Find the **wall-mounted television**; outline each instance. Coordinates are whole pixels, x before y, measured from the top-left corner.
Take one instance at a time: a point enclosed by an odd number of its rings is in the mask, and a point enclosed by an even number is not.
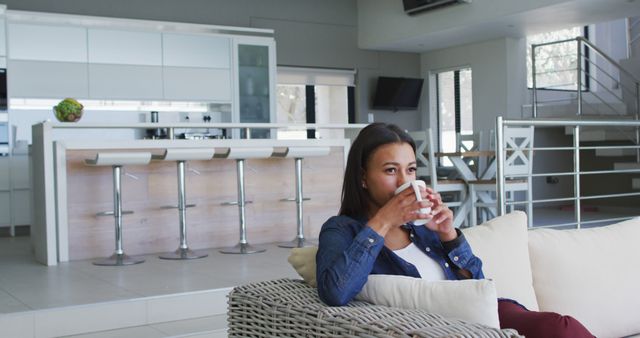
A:
[[[372,109],[381,109],[397,111],[398,110],[414,110],[418,108],[424,79],[418,78],[379,77],[377,82],[376,89],[373,101]]]

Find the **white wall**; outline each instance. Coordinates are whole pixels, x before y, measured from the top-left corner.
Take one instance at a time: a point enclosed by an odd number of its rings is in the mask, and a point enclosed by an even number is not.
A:
[[[483,130],[488,136],[488,131],[495,128],[495,120],[497,116],[520,118],[520,107],[523,103],[526,89],[524,58],[524,41],[520,39],[503,38],[479,43],[471,44],[429,52],[421,54],[421,73],[426,77],[438,71],[461,67],[470,67],[472,71],[473,126],[476,131]],[[422,105],[423,127],[436,126],[437,111],[426,94]],[[429,92],[429,83],[426,83],[425,93]]]

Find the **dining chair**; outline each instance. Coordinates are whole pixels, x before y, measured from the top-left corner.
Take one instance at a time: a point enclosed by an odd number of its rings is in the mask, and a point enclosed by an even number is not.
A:
[[[417,177],[426,180],[436,192],[440,193],[447,192],[455,193],[459,197],[454,201],[444,203],[451,208],[456,208],[456,218],[454,218],[454,226],[459,227],[465,221],[467,212],[467,206],[464,202],[467,196],[467,188],[466,183],[462,180],[438,179],[436,167],[435,154],[435,146],[433,142],[433,138],[431,129],[426,130],[408,132],[416,143]]]
[[[476,131],[475,133],[469,134],[456,133],[456,142],[457,146],[456,148],[456,152],[467,152],[483,150],[481,144],[483,137],[482,131]],[[464,159],[468,166],[472,168],[475,172],[477,177],[480,175],[486,166],[486,159],[482,157],[476,158],[469,157]]]
[[[507,197],[507,201],[513,202],[515,192],[522,191],[526,193],[526,210],[528,221],[528,226],[532,227],[533,210],[532,201],[532,169],[534,137],[534,129],[531,125],[530,127],[506,127],[504,130],[504,140],[505,144],[504,148],[506,152],[504,167],[505,184],[504,185]],[[497,192],[496,178],[489,180],[480,180],[468,182],[469,186],[469,196],[472,202],[471,217],[472,227],[477,221],[477,212],[478,208],[482,208],[489,212],[494,218],[497,214],[496,196]],[[514,210],[514,204],[508,204],[509,211]]]
[[[457,133],[456,136],[457,151],[462,152],[479,150],[479,145],[482,135],[482,131],[478,131],[471,134],[467,134]]]

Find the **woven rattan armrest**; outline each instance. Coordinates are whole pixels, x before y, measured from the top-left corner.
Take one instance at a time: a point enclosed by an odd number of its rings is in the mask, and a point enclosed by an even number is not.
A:
[[[408,310],[375,305],[359,301],[352,301],[347,306],[331,307],[324,304],[318,297],[317,291],[300,280],[279,279],[270,281],[253,283],[235,288],[229,293],[228,311],[229,337],[445,337],[520,337],[515,331],[494,329],[453,319],[448,319],[436,314],[430,314],[420,310]]]

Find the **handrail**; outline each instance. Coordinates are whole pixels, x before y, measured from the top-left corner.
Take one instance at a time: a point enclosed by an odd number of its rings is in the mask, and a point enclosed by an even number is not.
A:
[[[633,91],[626,86],[624,84],[621,80],[616,78],[605,70],[592,60],[589,58],[585,58],[585,60],[595,67],[603,74],[605,75],[618,84],[623,91],[626,91],[632,95],[635,95],[635,90]]]
[[[581,175],[589,175],[619,173],[635,173],[640,171],[636,169],[582,171],[580,167],[580,151],[588,149],[610,149],[614,146],[592,146],[580,147],[580,127],[617,127],[640,128],[640,120],[555,120],[535,119],[519,120],[505,119],[500,115],[496,119],[496,169],[497,207],[498,215],[505,215],[507,205],[521,204],[525,202],[506,202],[505,181],[506,177],[505,172],[506,150],[504,136],[504,129],[509,126],[538,127],[565,127],[569,126],[574,128],[573,141],[573,147],[544,147],[536,148],[534,144],[529,147],[532,151],[564,149],[573,151],[573,160],[574,166],[572,172],[554,173],[554,175],[573,176],[574,193],[572,197],[544,199],[527,201],[533,203],[555,202],[572,200],[575,204],[575,211],[576,227],[580,228],[582,224],[587,224],[592,221],[581,221],[580,201],[608,197],[622,197],[639,196],[640,192],[631,192],[582,196],[580,190]],[[530,180],[534,177],[539,177],[551,175],[551,173],[546,172],[542,174],[538,173],[525,176]],[[639,145],[621,146],[616,148],[632,148],[639,149]]]
[[[612,64],[621,71],[630,77],[634,82],[639,83],[640,81],[633,74],[629,72],[613,59],[593,44],[588,40],[582,37],[576,37],[575,39],[587,45],[592,49],[596,51],[602,57],[609,61]]]
[[[588,40],[583,37],[574,37],[576,38],[531,45],[532,51],[531,55],[532,67],[532,116],[537,119],[538,115],[537,73],[536,68],[536,48],[550,45],[559,44],[575,41],[577,45],[576,54],[577,59],[576,68],[577,75],[576,79],[577,109],[576,116],[583,116],[583,104],[587,103],[586,107],[590,107],[588,103],[583,100],[583,75],[585,80],[593,80],[620,102],[625,103],[624,92],[630,92],[632,98],[635,106],[632,110],[636,121],[640,120],[640,81],[631,73],[625,69],[616,61]],[[597,71],[599,70],[611,78],[620,85],[623,97],[620,97],[614,93],[585,69],[589,65],[595,65]],[[616,79],[591,60],[587,55],[583,55],[583,49],[588,50],[593,51],[617,69],[620,75],[620,79]],[[629,115],[623,112],[622,114],[607,102],[594,92],[590,91],[589,93],[610,108],[614,113],[618,113],[620,116]],[[626,75],[632,82],[635,88],[635,94],[632,89],[628,89],[622,80],[622,75]],[[635,129],[635,143],[640,145],[640,126]],[[640,162],[640,149],[636,155],[637,162]],[[554,87],[553,83],[550,87],[548,84],[545,88]],[[552,72],[559,72],[557,69]]]

